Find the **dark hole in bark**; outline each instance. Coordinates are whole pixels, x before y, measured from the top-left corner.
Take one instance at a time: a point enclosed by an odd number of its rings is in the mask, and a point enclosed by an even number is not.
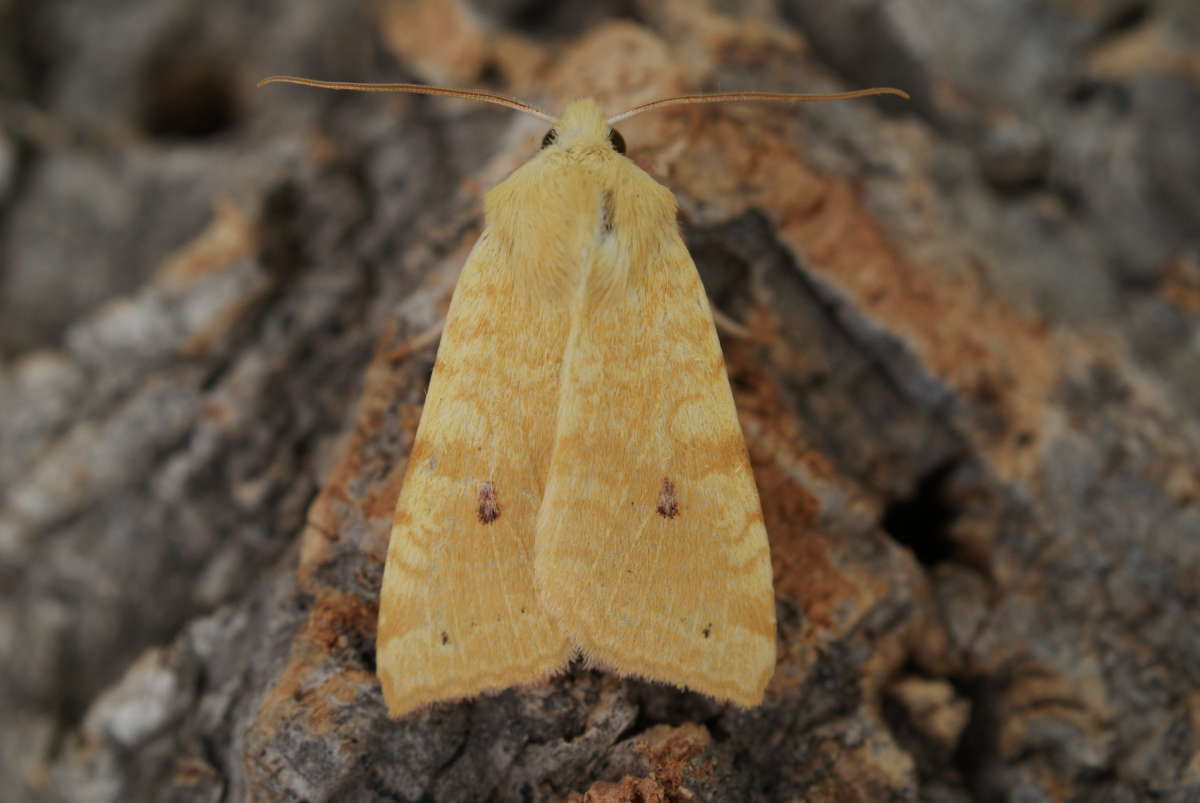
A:
[[[959,512],[949,497],[947,485],[958,463],[952,461],[944,463],[929,471],[919,480],[913,493],[908,497],[894,501],[886,507],[882,521],[882,528],[897,541],[910,548],[922,565],[932,566],[950,560],[955,550],[950,530]]]
[[[148,68],[144,84],[140,115],[142,128],[150,136],[161,139],[184,140],[204,139],[223,133],[235,125],[238,113],[234,80],[229,70],[212,59],[185,57],[155,59]]]

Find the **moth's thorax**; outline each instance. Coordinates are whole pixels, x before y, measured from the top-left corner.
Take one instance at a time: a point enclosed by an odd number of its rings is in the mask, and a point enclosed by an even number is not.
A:
[[[676,227],[674,197],[633,162],[616,151],[610,138],[610,128],[598,104],[587,99],[571,102],[555,124],[555,137],[524,165],[488,193],[485,198],[486,235],[503,256],[501,263],[514,277],[513,302],[565,304],[586,288],[590,299],[599,301],[626,284],[631,270],[652,271],[658,251],[669,244],[682,247]]]
[[[577,145],[596,144],[607,148],[610,127],[603,112],[598,104],[590,98],[571,101],[555,124],[559,144],[567,148]]]

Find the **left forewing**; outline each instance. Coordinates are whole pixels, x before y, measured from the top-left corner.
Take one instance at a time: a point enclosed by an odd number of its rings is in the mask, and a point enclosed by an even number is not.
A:
[[[611,237],[640,236],[638,242],[596,248],[590,276],[620,276],[618,286],[582,295],[574,311],[563,364],[554,448],[536,533],[535,576],[541,601],[589,658],[621,672],[680,685],[745,705],[758,704],[775,665],[775,619],[769,551],[760,506],[708,302],[693,263],[672,221],[665,231],[647,232],[626,216],[631,233],[623,232],[620,216]]]

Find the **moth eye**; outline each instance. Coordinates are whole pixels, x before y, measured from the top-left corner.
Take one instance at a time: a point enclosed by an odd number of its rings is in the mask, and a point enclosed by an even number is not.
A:
[[[625,154],[626,150],[626,144],[622,135],[615,129],[610,129],[609,138],[611,144],[614,150],[619,154]]]
[[[552,128],[553,129],[548,130],[542,140],[541,146],[542,150],[557,141],[557,134],[556,130]]]

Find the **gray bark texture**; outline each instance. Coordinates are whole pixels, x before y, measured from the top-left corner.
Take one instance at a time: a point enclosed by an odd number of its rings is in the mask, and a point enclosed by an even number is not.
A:
[[[566,0],[346,0],[8,0],[0,3],[0,793],[3,801],[1110,801],[1200,801],[1200,4],[1192,0]],[[743,711],[692,693],[577,666],[545,683],[388,719],[374,673],[374,623],[391,515],[435,353],[416,341],[443,317],[456,273],[481,226],[481,194],[534,152],[546,125],[504,109],[424,97],[345,94],[253,83],[268,74],[488,87],[553,110],[584,95],[615,111],[675,92],[717,90],[834,91],[884,83],[914,97],[799,106],[740,104],[670,109],[622,125],[630,155],[678,196],[684,233],[715,306],[750,332],[721,338],[772,541],[780,660],[763,705]]]

